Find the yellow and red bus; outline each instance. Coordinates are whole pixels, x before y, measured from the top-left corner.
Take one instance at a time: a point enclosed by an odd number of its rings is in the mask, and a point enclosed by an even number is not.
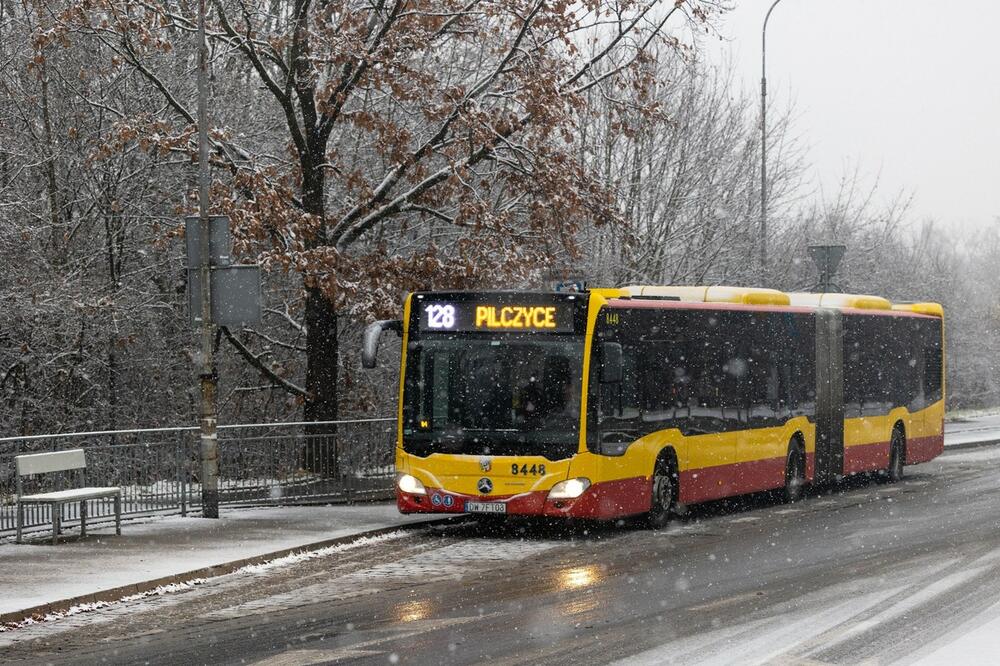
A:
[[[943,311],[937,303],[894,304],[880,297],[843,294],[788,293],[754,288],[634,286],[566,293],[494,292],[415,293],[407,297],[402,321],[376,322],[365,332],[364,366],[374,367],[380,333],[391,328],[402,336],[395,491],[400,512],[479,513],[607,520],[643,514],[657,527],[682,506],[747,493],[779,489],[790,502],[799,498],[804,485],[829,483],[855,473],[878,472],[892,482],[901,479],[904,466],[928,461],[942,452],[945,389]]]

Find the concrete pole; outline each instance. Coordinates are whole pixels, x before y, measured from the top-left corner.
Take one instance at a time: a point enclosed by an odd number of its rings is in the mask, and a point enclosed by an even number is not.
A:
[[[209,194],[210,181],[208,139],[207,84],[208,51],[205,30],[206,0],[198,0],[198,72],[197,76],[198,102],[199,182],[200,252],[200,352],[198,356],[201,401],[200,406],[200,454],[203,516],[207,518],[219,518],[217,421],[216,414],[216,378],[213,360],[213,327],[211,319],[211,292]]]

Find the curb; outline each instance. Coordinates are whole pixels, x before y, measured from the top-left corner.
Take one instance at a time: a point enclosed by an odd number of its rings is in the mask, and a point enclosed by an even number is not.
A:
[[[49,614],[63,612],[75,606],[100,602],[114,602],[126,596],[145,593],[162,586],[182,583],[201,578],[212,578],[231,573],[246,566],[261,564],[293,554],[349,543],[361,538],[379,536],[393,532],[414,530],[436,525],[463,522],[468,516],[459,515],[385,527],[287,548],[255,556],[223,563],[142,582],[130,584],[6,613],[0,615],[0,625],[15,624],[31,618],[40,619]]]

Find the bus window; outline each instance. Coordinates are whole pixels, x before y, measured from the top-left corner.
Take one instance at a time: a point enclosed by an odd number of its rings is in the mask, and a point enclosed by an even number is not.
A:
[[[925,349],[924,393],[926,401],[931,404],[940,400],[942,393],[942,353],[941,349],[932,349]]]
[[[907,406],[913,412],[926,406],[921,386],[922,364],[924,356],[921,340],[923,322],[915,318],[901,317],[892,322],[892,344],[887,351],[890,355],[890,362],[886,370],[889,375],[890,399],[894,406],[901,405]]]
[[[923,371],[923,391],[927,406],[942,399],[943,385],[943,357],[941,325],[941,321],[922,321],[923,331],[922,339],[924,364]]]
[[[516,391],[516,414],[527,423],[536,423],[557,415],[578,416],[578,398],[579,384],[574,381],[570,368],[570,359],[565,356],[550,355],[544,358],[542,375],[532,374],[521,378]]]
[[[685,371],[683,349],[674,344],[663,341],[648,341],[642,347],[643,356],[641,389],[642,401],[642,420],[646,422],[658,422],[674,419],[676,407],[682,403],[686,406],[686,398],[689,379]]]
[[[740,340],[732,335],[732,330],[743,330],[745,323],[734,313],[693,311],[685,313],[683,335],[670,342],[671,366],[667,373],[675,405],[674,420],[683,432],[692,433],[720,432],[744,427],[741,423],[743,399],[743,387],[747,366],[740,349]]]
[[[500,353],[500,347],[479,349],[474,353],[462,353],[458,349],[453,352],[458,358],[458,372],[453,374],[450,383],[443,378],[435,383],[434,393],[438,393],[444,387],[455,386],[455,408],[451,419],[464,428],[478,429],[489,428],[509,428],[511,424],[511,396],[504,388],[511,384],[512,368]]]
[[[845,418],[860,417],[864,393],[863,389],[864,379],[862,351],[862,333],[859,321],[860,315],[850,315],[843,318],[844,341],[843,346],[843,397]]]
[[[761,313],[754,316],[751,334],[749,361],[748,401],[749,405],[749,424],[751,428],[769,427],[781,424],[789,416],[794,368],[790,337],[783,316],[770,313]]]
[[[484,337],[437,338],[422,340],[410,347],[407,358],[408,369],[404,389],[404,450],[424,455],[434,451],[483,455],[537,454],[564,457],[572,451],[578,438],[580,394],[583,348],[581,339],[568,337],[512,337],[498,340]]]
[[[792,416],[813,416],[815,412],[816,388],[815,345],[815,321],[812,316],[803,314],[786,315],[790,345],[788,355],[791,360],[789,385],[790,389],[789,409]]]
[[[892,363],[894,351],[891,341],[892,335],[890,327],[893,322],[893,318],[874,315],[858,316],[861,333],[860,347],[862,382],[862,416],[872,416],[886,414],[892,409],[891,382],[888,369]]]
[[[604,383],[600,381],[602,358],[599,344],[595,344],[591,369],[591,395],[597,397],[592,406],[596,411],[599,423],[612,421],[616,423],[637,419],[640,412],[639,398],[640,390],[639,383],[643,380],[639,367],[638,352],[635,345],[622,344],[622,373],[621,380],[617,382]],[[601,338],[606,341],[610,338]]]

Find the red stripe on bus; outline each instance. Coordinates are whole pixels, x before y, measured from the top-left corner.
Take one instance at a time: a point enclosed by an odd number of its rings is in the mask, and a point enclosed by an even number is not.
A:
[[[679,477],[680,486],[679,501],[685,504],[692,504],[728,496],[733,494],[732,472],[731,465],[718,466],[689,470],[680,472]]]
[[[905,463],[911,464],[929,461],[944,452],[944,434],[926,437],[907,439],[906,446]]]
[[[778,457],[753,461],[688,470],[680,473],[680,485],[679,502],[686,504],[692,504],[737,495],[779,488],[783,487],[786,463],[785,457]],[[807,456],[807,478],[811,478],[812,470],[812,454]]]
[[[844,474],[848,475],[857,473],[883,470],[888,469],[890,449],[890,441],[861,445],[856,445],[845,448],[844,461]],[[913,464],[929,461],[943,452],[944,444],[943,434],[927,437],[906,439],[905,464]]]
[[[780,457],[739,463],[735,465],[735,494],[742,494],[767,490],[783,487],[785,479],[786,457]]]
[[[856,445],[845,447],[843,473],[847,475],[864,472],[888,469],[890,442],[886,441],[862,445]]]

